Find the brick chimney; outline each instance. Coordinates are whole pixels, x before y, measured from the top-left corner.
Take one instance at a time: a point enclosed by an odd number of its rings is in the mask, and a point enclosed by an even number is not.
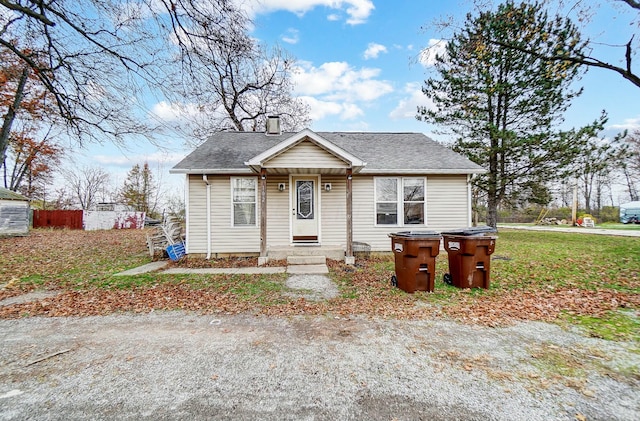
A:
[[[281,134],[280,123],[280,117],[276,115],[272,115],[267,117],[266,128],[266,134],[269,135],[279,135]]]

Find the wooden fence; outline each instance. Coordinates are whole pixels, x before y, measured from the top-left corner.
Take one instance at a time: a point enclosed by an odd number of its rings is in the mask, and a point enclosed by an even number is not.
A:
[[[49,227],[75,229],[83,229],[83,210],[33,210],[33,228]]]

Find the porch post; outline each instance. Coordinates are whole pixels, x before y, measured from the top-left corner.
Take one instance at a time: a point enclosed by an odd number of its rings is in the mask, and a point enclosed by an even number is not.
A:
[[[353,254],[353,232],[352,209],[352,169],[348,168],[346,171],[346,228],[347,234],[346,243],[346,249],[345,264],[354,264],[355,260]]]
[[[267,177],[265,168],[261,168],[260,177],[260,256],[258,260],[258,265],[262,265],[266,264],[268,260],[267,251]]]

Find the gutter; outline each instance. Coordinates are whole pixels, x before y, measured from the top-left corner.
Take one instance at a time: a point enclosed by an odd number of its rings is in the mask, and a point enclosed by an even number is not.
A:
[[[206,185],[206,213],[207,235],[207,251],[206,260],[209,260],[211,257],[211,205],[210,201],[211,197],[211,186],[209,182],[206,174],[202,174],[202,178]]]

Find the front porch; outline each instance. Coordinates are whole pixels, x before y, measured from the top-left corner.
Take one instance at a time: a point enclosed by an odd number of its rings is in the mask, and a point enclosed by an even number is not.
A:
[[[259,208],[260,252],[259,265],[264,265],[271,259],[282,259],[291,256],[322,256],[354,264],[353,247],[352,196],[352,175],[361,170],[366,164],[357,158],[309,131],[304,131],[247,161],[245,165],[258,174]],[[281,227],[283,222],[288,222],[289,246],[275,246],[272,244],[282,244],[281,239],[274,239],[272,225]],[[277,206],[271,206],[271,210],[278,213],[277,219],[269,214],[269,203],[272,198],[277,201]],[[288,177],[282,182],[282,177]]]

